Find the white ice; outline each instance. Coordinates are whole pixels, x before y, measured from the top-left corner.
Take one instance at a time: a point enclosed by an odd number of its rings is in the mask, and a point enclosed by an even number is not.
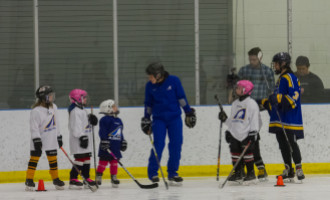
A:
[[[293,200],[307,200],[330,199],[330,175],[307,175],[303,183],[285,183],[286,187],[274,187],[276,180],[274,176],[270,176],[268,182],[259,182],[255,185],[243,186],[245,185],[234,185],[228,182],[222,190],[218,186],[224,181],[225,177],[222,177],[218,183],[214,177],[190,178],[185,178],[182,187],[171,187],[167,191],[162,181],[157,189],[141,189],[130,179],[121,180],[120,188],[112,188],[108,180],[103,180],[104,184],[100,186],[99,190],[93,193],[89,189],[77,190],[68,190],[67,181],[65,190],[57,191],[50,181],[45,183],[46,192],[26,192],[24,183],[0,184],[0,199],[7,200],[25,199],[28,200],[89,200],[96,199],[119,200],[141,199],[142,200],[210,200],[216,199],[235,200],[263,200],[267,199],[282,200],[288,199]],[[150,184],[149,180],[143,179],[138,180],[143,184]]]

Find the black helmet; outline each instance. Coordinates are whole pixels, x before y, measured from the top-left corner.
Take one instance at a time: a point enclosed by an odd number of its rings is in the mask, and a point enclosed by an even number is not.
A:
[[[46,85],[42,86],[40,86],[36,91],[36,97],[41,101],[46,101],[44,102],[49,103],[48,94],[49,96],[49,94],[54,92],[52,88],[50,86]]]
[[[287,63],[286,64],[285,66],[289,67],[291,63],[291,55],[290,57],[289,53],[285,52],[281,52],[276,54],[273,56],[272,62],[280,63],[281,64],[283,62]]]
[[[290,68],[291,60],[291,55],[290,57],[289,53],[285,52],[280,52],[276,54],[273,57],[272,62],[275,63],[279,63],[281,70],[277,71],[275,69],[275,73],[277,74],[280,74],[282,69],[286,68]],[[284,63],[286,64],[282,66],[283,63]]]
[[[157,80],[162,79],[160,78],[164,77],[165,73],[164,67],[161,63],[157,62],[152,62],[154,63],[149,64],[147,68],[146,69],[146,73],[149,75],[153,75],[156,79]]]

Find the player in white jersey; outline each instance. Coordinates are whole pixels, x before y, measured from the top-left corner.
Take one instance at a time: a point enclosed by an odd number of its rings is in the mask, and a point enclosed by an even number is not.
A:
[[[253,83],[247,80],[242,80],[237,82],[236,93],[239,98],[235,100],[232,104],[231,115],[228,120],[226,113],[223,111],[219,113],[219,118],[222,122],[226,122],[228,129],[226,132],[226,140],[230,145],[230,149],[232,160],[232,164],[235,165],[245,146],[251,141],[250,146],[243,157],[247,170],[247,174],[242,181],[248,181],[255,180],[256,178],[254,170],[254,162],[253,151],[254,144],[257,139],[257,135],[261,127],[261,119],[258,105],[250,96],[253,89]],[[243,177],[242,176],[242,162],[239,163],[233,174],[228,181],[241,181]]]
[[[30,158],[26,175],[26,191],[34,191],[35,184],[33,181],[36,168],[43,151],[45,151],[49,162],[50,170],[50,174],[56,189],[60,190],[64,189],[64,182],[60,180],[58,176],[57,157],[57,149],[63,145],[62,138],[59,129],[59,122],[57,118],[57,106],[53,103],[55,99],[55,94],[53,90],[50,86],[42,86],[37,89],[36,94],[37,99],[36,103],[32,106],[32,110],[30,116],[30,130],[31,134],[30,153]]]
[[[70,148],[71,154],[74,155],[75,160],[74,162],[77,167],[81,172],[84,177],[88,183],[83,183],[88,189],[87,184],[88,184],[92,187],[96,187],[95,181],[91,180],[89,175],[90,169],[90,158],[92,154],[92,145],[93,137],[91,129],[93,124],[93,126],[97,125],[98,120],[96,116],[92,114],[88,114],[84,108],[87,102],[87,92],[83,90],[79,89],[75,89],[70,92],[69,96],[71,103],[68,109],[69,115],[69,130],[70,134],[69,138]],[[78,172],[73,166],[70,172],[70,178],[69,189],[81,189],[83,185],[78,179]]]

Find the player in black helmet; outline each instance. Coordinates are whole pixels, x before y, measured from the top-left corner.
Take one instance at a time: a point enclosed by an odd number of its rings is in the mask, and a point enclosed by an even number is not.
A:
[[[297,140],[305,138],[304,137],[303,125],[300,98],[301,90],[299,81],[290,68],[291,58],[289,54],[285,52],[281,52],[276,54],[275,54],[272,60],[272,66],[276,74],[280,75],[275,87],[274,93],[262,101],[263,106],[269,111],[270,115],[269,132],[276,134],[276,138],[279,144],[285,167],[284,172],[280,175],[285,179],[293,179],[295,174],[292,165],[292,158],[296,167],[296,172],[298,180],[301,180],[305,178],[302,168],[301,160],[302,159]]]
[[[57,149],[63,145],[62,138],[59,128],[59,122],[57,112],[57,106],[53,103],[55,99],[55,94],[53,90],[50,86],[42,86],[37,89],[36,94],[37,99],[36,103],[32,106],[32,110],[30,116],[31,143],[30,148],[30,155],[31,155],[26,175],[26,191],[33,191],[35,186],[33,180],[36,168],[39,160],[43,151],[45,151],[49,162],[50,170],[50,174],[56,189],[60,190],[64,189],[64,182],[60,180],[58,176],[57,159]]]

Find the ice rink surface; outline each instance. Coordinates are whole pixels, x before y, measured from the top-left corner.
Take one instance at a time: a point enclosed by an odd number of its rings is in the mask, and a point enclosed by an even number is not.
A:
[[[99,190],[93,193],[89,189],[73,190],[68,190],[68,182],[66,182],[65,190],[59,191],[55,189],[51,182],[45,182],[46,192],[26,192],[24,183],[0,184],[0,200],[7,200],[21,199],[32,200],[92,200],[96,199],[119,200],[128,200],[132,199],[137,200],[200,200],[218,199],[231,200],[263,200],[267,199],[282,200],[288,199],[299,200],[307,200],[330,199],[330,175],[307,175],[303,183],[285,183],[286,187],[274,187],[276,180],[274,176],[270,176],[268,182],[258,182],[257,184],[248,186],[242,185],[238,185],[227,182],[226,186],[222,189],[219,188],[219,184],[223,183],[226,177],[222,177],[218,183],[214,177],[190,178],[185,178],[182,187],[170,186],[169,190],[166,190],[164,185],[161,181],[158,188],[152,189],[141,189],[130,179],[121,180],[120,188],[112,188],[108,180],[103,180],[104,184],[100,186]],[[138,180],[143,184],[150,184],[149,180],[143,179]]]

